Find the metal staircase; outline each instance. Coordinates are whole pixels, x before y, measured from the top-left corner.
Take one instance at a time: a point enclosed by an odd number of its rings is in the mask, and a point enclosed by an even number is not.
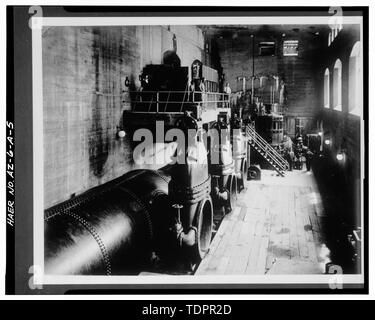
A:
[[[248,143],[278,172],[282,176],[284,176],[286,171],[289,169],[289,165],[287,161],[265,140],[256,132],[254,126],[246,125],[246,135],[248,139]]]

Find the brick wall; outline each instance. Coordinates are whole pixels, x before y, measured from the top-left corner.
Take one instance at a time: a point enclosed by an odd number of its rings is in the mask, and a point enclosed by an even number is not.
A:
[[[264,30],[255,34],[254,47],[255,56],[254,71],[255,75],[267,75],[272,74],[284,77],[288,93],[288,109],[286,114],[291,117],[299,116],[312,118],[319,110],[320,104],[318,93],[316,73],[316,65],[321,57],[321,49],[326,42],[322,35],[316,35],[312,32],[306,32],[303,30],[282,37],[282,31],[276,33],[274,29],[270,30]],[[232,39],[223,39],[218,41],[223,71],[226,75],[226,79],[234,90],[241,90],[241,87],[237,85],[236,77],[241,76],[251,77],[253,72],[252,63],[252,40],[248,35]],[[283,56],[283,40],[299,40],[299,55],[295,57],[293,56]],[[258,44],[262,41],[275,41],[276,47],[276,54],[273,56],[259,56]],[[250,84],[246,88],[250,88]]]
[[[122,140],[115,136],[121,124],[123,110],[131,108],[128,103],[121,103],[127,97],[129,89],[124,85],[125,77],[129,78],[132,90],[140,87],[138,76],[145,65],[151,63],[157,64],[162,63],[163,52],[174,49],[174,34],[177,53],[180,57],[182,65],[190,65],[194,59],[202,59],[203,36],[199,29],[194,27],[143,26],[137,27],[51,27],[43,28],[43,101],[44,123],[44,175],[45,209],[72,196],[113,179],[133,168],[131,147],[126,138]]]
[[[336,60],[340,58],[342,65],[342,111],[348,112],[348,98],[350,93],[348,84],[349,70],[349,62],[350,54],[355,43],[360,40],[360,32],[359,25],[344,25],[344,28],[339,33],[330,46],[326,45],[323,49],[320,61],[317,65],[316,73],[317,75],[317,81],[321,83],[318,87],[320,106],[321,109],[323,105],[323,82],[325,69],[329,67],[330,75],[330,105],[333,110],[333,70]]]
[[[360,31],[358,25],[345,25],[343,30],[340,32],[331,45],[326,47],[323,53],[321,61],[317,69],[318,78],[320,79],[318,89],[319,107],[319,112],[316,119],[323,121],[324,131],[329,133],[332,140],[332,145],[331,150],[333,156],[342,148],[348,149],[348,159],[355,167],[359,168],[360,162],[360,117],[349,113],[348,103],[350,94],[354,94],[349,91],[349,62],[350,54],[355,43],[360,40]],[[342,111],[333,110],[333,69],[337,59],[341,59],[342,65]],[[324,108],[324,90],[323,81],[326,68],[330,69],[330,109]]]
[[[360,177],[361,163],[361,133],[361,117],[348,113],[348,96],[354,93],[349,91],[348,81],[349,71],[349,60],[350,54],[355,43],[360,40],[360,30],[358,25],[344,25],[344,28],[339,33],[330,46],[326,46],[323,52],[321,61],[317,67],[317,74],[320,81],[318,95],[320,103],[320,110],[316,117],[317,121],[322,121],[325,138],[331,139],[331,144],[329,147],[325,146],[325,154],[324,163],[320,164],[320,170],[328,173],[320,176],[320,183],[329,188],[328,190],[332,198],[332,212],[342,223],[347,224],[352,228],[361,224],[360,214],[360,207],[361,181]],[[342,63],[342,111],[333,110],[333,69],[337,59],[340,59]],[[326,68],[330,69],[330,109],[324,108],[324,90],[323,81]],[[343,164],[336,160],[336,154],[345,148],[347,157]]]

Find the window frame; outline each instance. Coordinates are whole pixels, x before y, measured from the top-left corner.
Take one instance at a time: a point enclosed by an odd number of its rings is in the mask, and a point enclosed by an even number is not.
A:
[[[362,57],[361,42],[357,41],[353,46],[349,58],[349,63],[348,92],[348,109],[349,113],[355,115],[360,116],[362,112],[363,106],[363,74],[362,72],[363,68],[362,61]],[[355,64],[353,68],[353,63]],[[354,72],[352,70],[354,67]]]
[[[323,88],[324,99],[323,102],[324,108],[329,109],[330,107],[330,73],[329,68],[326,68],[324,73]]]
[[[333,70],[333,106],[334,110],[338,111],[342,111],[342,63],[340,59],[338,57],[335,62]],[[335,73],[337,69],[337,79],[335,79]]]

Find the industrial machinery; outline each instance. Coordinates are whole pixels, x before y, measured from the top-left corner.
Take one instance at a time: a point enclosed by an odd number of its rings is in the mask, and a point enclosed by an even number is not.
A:
[[[93,189],[75,198],[66,201],[45,211],[45,273],[58,275],[65,274],[113,275],[126,274],[134,274],[147,263],[152,250],[151,244],[156,231],[154,222],[163,213],[155,209],[162,196],[167,194],[169,178],[167,171],[134,170],[115,180]]]
[[[225,115],[221,114],[218,121],[213,123],[210,138],[211,150],[210,165],[209,170],[212,176],[213,182],[212,186],[213,188],[213,197],[216,201],[215,202],[219,208],[223,208],[228,212],[232,210],[236,203],[237,183],[234,168],[234,162],[232,154],[232,149],[230,139],[228,119]]]
[[[236,178],[238,182],[237,187],[239,192],[245,188],[245,181],[247,180],[248,168],[248,158],[250,155],[250,146],[247,139],[246,134],[243,130],[243,122],[241,118],[237,116],[232,117],[231,130],[231,134],[233,150],[233,155],[235,170]]]
[[[190,259],[194,262],[203,258],[209,247],[211,239],[213,212],[212,200],[210,195],[211,189],[211,177],[208,170],[207,150],[202,140],[202,129],[198,127],[198,121],[189,115],[183,115],[176,124],[184,133],[187,137],[189,129],[194,134],[190,139],[185,139],[185,145],[178,145],[176,152],[178,157],[183,161],[179,161],[171,167],[171,180],[168,185],[170,202],[175,216],[176,223],[172,229],[176,235],[176,239],[180,247],[189,247],[194,249],[189,252]]]
[[[255,121],[255,128],[258,133],[270,144],[275,147],[277,147],[283,142],[284,128],[283,116],[277,113],[271,113],[266,115],[258,116]]]
[[[229,95],[217,92],[219,87],[217,72],[196,60],[191,67],[191,82],[188,81],[188,68],[175,64],[147,65],[140,76],[142,90],[130,93],[132,110],[125,111],[123,117],[123,129],[130,135],[140,128],[150,128],[154,133],[157,121],[162,122],[164,131],[177,130],[183,134],[183,142],[176,140],[175,163],[165,163],[155,170],[134,170],[115,180],[45,211],[45,273],[50,274],[136,274],[147,266],[153,254],[166,261],[181,258],[193,266],[207,254],[213,234],[213,220],[215,212],[228,213],[235,207],[238,192],[245,187],[249,147],[241,119],[232,119]]]
[[[251,78],[251,88],[248,92],[250,99],[245,108],[241,111],[244,115],[247,125],[247,131],[250,139],[250,143],[255,152],[250,159],[249,164],[253,172],[252,176],[259,176],[257,168],[252,166],[257,165],[263,168],[275,169],[282,177],[288,168],[288,165],[281,155],[277,152],[282,144],[285,132],[284,125],[284,113],[286,98],[286,92],[284,80],[279,77],[274,75],[264,76],[252,76]],[[244,91],[244,98],[246,96]]]

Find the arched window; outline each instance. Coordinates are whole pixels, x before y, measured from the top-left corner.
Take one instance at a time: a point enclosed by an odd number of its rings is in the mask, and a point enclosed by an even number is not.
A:
[[[340,60],[341,59],[337,59],[334,66],[333,73],[333,106],[335,110],[337,110],[341,111],[342,109],[342,64]]]
[[[328,67],[325,71],[324,78],[324,107],[326,108],[330,108],[330,75]]]
[[[362,111],[363,103],[363,88],[362,81],[363,77],[362,76],[361,44],[358,40],[354,45],[350,55],[349,66],[349,97],[348,95],[349,101],[349,112],[353,114],[360,115]]]

